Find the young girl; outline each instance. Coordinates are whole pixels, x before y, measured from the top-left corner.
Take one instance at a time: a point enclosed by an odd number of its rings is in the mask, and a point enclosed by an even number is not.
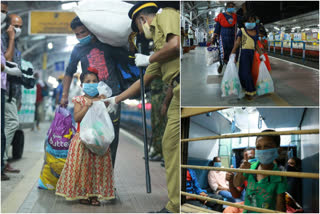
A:
[[[98,78],[98,72],[96,69],[88,68],[89,71],[81,74],[80,78],[82,87],[85,94],[86,95],[74,97],[72,101],[74,104],[74,119],[78,124],[77,133],[73,138],[70,145],[68,155],[63,169],[57,184],[56,190],[56,194],[66,198],[66,200],[75,200],[80,199],[80,203],[90,205],[99,206],[100,204],[99,200],[109,200],[115,198],[114,190],[113,169],[111,158],[110,147],[104,156],[98,156],[87,149],[80,139],[80,123],[93,102],[99,100],[97,86],[99,81]]]
[[[241,44],[241,51],[239,65],[239,78],[242,86],[245,92],[247,99],[251,100],[256,93],[256,91],[253,79],[251,73],[255,50],[257,50],[262,59],[265,56],[261,56],[262,52],[257,44],[259,34],[258,36],[255,17],[251,15],[244,18],[245,24],[245,28],[243,28],[238,32],[236,41],[231,54],[235,54]]]
[[[268,41],[266,40],[267,36],[267,32],[266,34],[264,27],[260,26],[259,35],[259,39],[258,44],[262,52],[266,59],[265,63],[268,70],[271,71],[271,68],[269,59],[267,54],[268,46]]]

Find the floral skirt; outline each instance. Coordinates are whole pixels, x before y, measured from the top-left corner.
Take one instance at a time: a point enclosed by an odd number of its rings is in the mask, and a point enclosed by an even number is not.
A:
[[[80,142],[79,132],[73,138],[69,148],[67,159],[57,184],[56,189],[56,195],[58,195],[66,198],[66,200],[87,199],[90,197],[98,197],[99,200],[109,200],[115,198],[114,190],[113,169],[111,157],[110,148],[104,156],[100,156],[96,155],[86,148],[84,144]]]

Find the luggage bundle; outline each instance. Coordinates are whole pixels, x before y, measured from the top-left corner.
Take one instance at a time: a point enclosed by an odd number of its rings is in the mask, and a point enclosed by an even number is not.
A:
[[[68,153],[69,146],[74,135],[75,129],[72,124],[72,120],[70,112],[66,109],[61,107],[57,107],[54,119],[48,131],[47,136],[45,142],[45,153],[44,164],[38,182],[38,187],[42,189],[55,190],[57,183],[65,163]]]
[[[206,48],[206,58],[207,66],[209,66],[215,62],[219,61],[219,47],[215,46],[210,46]]]

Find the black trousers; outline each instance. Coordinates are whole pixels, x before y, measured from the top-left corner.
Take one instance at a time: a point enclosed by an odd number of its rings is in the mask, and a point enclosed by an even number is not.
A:
[[[119,136],[120,120],[121,108],[121,104],[119,104],[117,110],[116,114],[113,113],[111,114],[110,115],[114,128],[115,133],[115,137],[113,141],[110,145],[111,155],[113,168],[115,168],[115,163],[117,150],[119,142]]]
[[[194,40],[192,39],[190,39],[190,46],[193,46]]]
[[[5,90],[3,89],[1,89],[1,171],[3,174],[4,168],[4,163],[3,159],[6,147],[5,127]]]

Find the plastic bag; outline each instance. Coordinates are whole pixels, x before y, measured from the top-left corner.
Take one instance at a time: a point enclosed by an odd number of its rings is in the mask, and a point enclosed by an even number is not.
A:
[[[69,146],[73,137],[75,132],[75,128],[72,124],[72,120],[70,112],[66,109],[61,107],[57,107],[54,119],[48,131],[47,136],[45,142],[45,154],[44,163],[40,175],[38,182],[38,187],[44,189],[53,190],[56,188],[56,184],[58,180],[63,168],[67,157]]]
[[[99,94],[100,95],[104,95],[106,98],[111,97],[112,93],[112,89],[104,82],[102,82],[102,81],[98,83],[98,87],[97,87]]]
[[[107,151],[115,136],[114,129],[111,119],[108,113],[104,103],[101,101],[94,101],[92,105],[87,112],[80,124],[80,138],[81,140],[89,150],[98,155],[104,155]]]
[[[207,66],[209,66],[215,62],[219,61],[219,48],[214,46],[208,46],[210,47],[206,48],[206,58]]]
[[[234,62],[235,57],[236,56],[232,55],[229,60],[223,77],[221,85],[222,97],[234,95],[238,95],[239,96],[242,90],[240,82],[236,65]]]
[[[103,82],[99,82],[97,89],[98,89],[99,95],[104,95],[105,97],[105,99],[100,100],[104,102],[106,101],[108,100],[106,99],[112,96],[112,90],[107,84]],[[108,108],[107,106],[107,111],[110,113],[115,113],[117,112],[117,108],[118,104],[114,105],[109,104]]]
[[[257,93],[257,95],[261,96],[262,95],[275,92],[274,91],[274,88],[273,81],[265,64],[263,61],[261,61],[259,69],[259,74],[256,87]]]
[[[133,4],[131,4],[116,0],[105,1],[97,0],[87,0],[85,1],[81,1],[78,7],[75,8],[75,12],[82,22],[102,43],[106,43],[113,46],[118,47],[125,46],[128,42],[128,38],[131,31],[131,20],[128,16],[128,12],[131,8]]]

